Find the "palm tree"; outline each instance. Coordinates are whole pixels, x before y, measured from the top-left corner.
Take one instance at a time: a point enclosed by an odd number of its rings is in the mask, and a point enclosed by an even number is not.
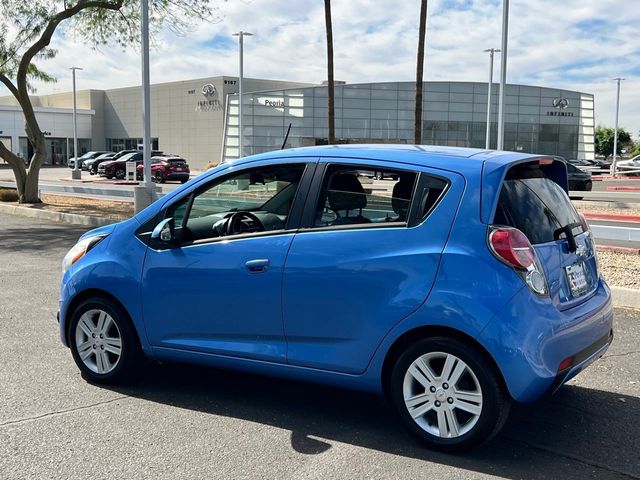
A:
[[[416,83],[415,105],[414,124],[414,144],[420,144],[422,140],[422,116],[423,94],[423,81],[424,59],[424,48],[426,33],[427,7],[427,0],[421,0],[419,31],[419,38],[417,56]]]
[[[328,94],[328,144],[335,144],[335,118],[334,107],[335,103],[334,86],[333,48],[331,9],[331,4],[330,0],[324,0],[325,10],[326,35],[327,39],[327,62],[328,76],[327,80]]]

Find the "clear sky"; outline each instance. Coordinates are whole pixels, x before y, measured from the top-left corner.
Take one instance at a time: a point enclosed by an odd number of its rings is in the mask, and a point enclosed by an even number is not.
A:
[[[511,0],[507,82],[583,91],[595,95],[596,123],[613,126],[615,107],[615,76],[627,77],[622,86],[620,124],[638,138],[640,130],[640,43],[637,32],[640,26],[640,9],[634,0]],[[230,33],[241,29],[255,34],[245,40],[245,77],[320,82],[326,78],[326,54],[323,1],[261,0],[219,0],[219,21],[215,19],[194,25],[192,31],[181,37],[169,31],[160,34],[151,53],[151,82],[155,83],[200,77],[238,74],[237,41]],[[351,83],[414,80],[419,6],[419,0],[333,0],[335,77]],[[490,47],[500,48],[502,0],[430,0],[425,65],[425,80],[486,81],[488,76],[488,55],[482,51]],[[58,34],[51,45],[59,51],[55,59],[42,62],[40,66],[57,77],[58,83],[51,85],[38,85],[38,94],[71,90],[70,65],[78,65],[85,69],[78,73],[78,88],[104,89],[140,84],[140,54],[133,47],[127,51],[114,48],[89,49],[82,41]],[[495,80],[499,73],[497,56]]]

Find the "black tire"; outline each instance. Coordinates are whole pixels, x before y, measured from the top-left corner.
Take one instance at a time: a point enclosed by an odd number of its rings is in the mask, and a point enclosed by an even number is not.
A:
[[[125,169],[121,168],[119,168],[115,170],[114,174],[115,178],[119,180],[124,179],[126,174]]]
[[[186,183],[188,180],[186,179],[181,179],[180,182],[182,184]]]
[[[391,375],[389,389],[391,400],[397,413],[405,426],[429,448],[442,451],[460,451],[470,449],[489,440],[500,431],[506,420],[510,409],[511,399],[506,393],[501,380],[482,356],[472,348],[460,341],[444,337],[434,337],[421,340],[410,345],[398,358]],[[418,384],[418,391],[410,395],[419,395],[424,388],[425,393],[430,391],[420,385],[408,374],[408,370],[416,359],[428,354],[433,355],[430,366],[438,367],[438,360],[443,366],[445,357],[439,358],[440,353],[455,356],[469,367],[452,386],[446,385],[444,381],[440,383],[434,382],[438,389],[428,396],[433,400],[431,409],[418,417],[425,427],[421,426],[413,419],[405,402],[404,392],[405,388],[405,374],[408,378],[406,386],[409,390]],[[469,385],[479,384],[482,401],[479,414],[475,416],[457,408],[448,406],[453,397],[437,402],[437,395],[447,397],[459,388],[464,389],[465,382]],[[456,425],[470,430],[452,438],[444,438],[427,430],[427,428],[437,429],[437,409],[448,410],[456,417]],[[428,404],[426,402],[415,407],[415,410]],[[432,371],[436,376],[442,373],[436,369]],[[475,377],[470,376],[469,369]],[[475,388],[467,390],[479,391]],[[449,425],[449,419],[445,425]]]
[[[165,183],[165,179],[163,176],[161,171],[159,170],[157,170],[155,174],[155,179],[157,183]]]
[[[85,379],[92,382],[109,384],[120,383],[133,379],[138,371],[143,359],[142,351],[139,340],[126,311],[119,305],[107,299],[99,297],[92,297],[85,300],[78,305],[72,314],[68,332],[68,339],[73,358]],[[110,316],[117,329],[121,342],[120,354],[112,369],[104,373],[100,373],[83,361],[78,350],[78,336],[86,335],[88,341],[92,341],[85,333],[76,334],[77,327],[84,314],[92,311],[99,311],[104,312]],[[97,368],[98,359],[96,353],[92,353],[88,357],[95,357],[89,363],[93,362]],[[105,345],[92,346],[92,352],[100,352],[99,348]],[[113,360],[114,355],[108,351],[103,353]],[[98,313],[88,315],[95,320]],[[117,336],[113,333],[108,336]],[[117,331],[112,328],[111,332]],[[96,338],[96,342],[101,342]],[[85,351],[90,351],[88,347]]]

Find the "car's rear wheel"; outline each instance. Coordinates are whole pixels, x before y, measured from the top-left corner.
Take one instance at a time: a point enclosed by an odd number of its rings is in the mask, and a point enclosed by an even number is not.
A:
[[[499,379],[481,355],[462,342],[444,337],[435,337],[422,340],[411,345],[398,359],[392,372],[390,383],[390,393],[393,404],[404,424],[430,448],[446,451],[457,451],[471,448],[492,438],[502,427],[507,418],[510,407],[510,400]]]
[[[101,383],[116,383],[129,379],[136,371],[142,357],[140,345],[137,337],[131,326],[127,313],[117,304],[106,299],[95,297],[83,301],[72,314],[69,333],[69,342],[73,358],[84,376],[91,381]]]
[[[124,179],[126,174],[125,169],[121,168],[119,168],[115,170],[115,174],[114,175],[116,179]]]
[[[155,178],[157,183],[164,183],[165,181],[165,180],[161,171],[159,170],[157,170],[155,174]]]

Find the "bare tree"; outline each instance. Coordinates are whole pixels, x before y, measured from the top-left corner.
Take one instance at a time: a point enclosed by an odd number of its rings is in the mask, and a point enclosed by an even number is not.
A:
[[[335,144],[335,103],[334,80],[333,51],[333,37],[332,28],[331,5],[330,0],[324,0],[325,10],[326,35],[327,41],[327,65],[328,75],[327,79],[328,97],[328,144]]]
[[[17,101],[24,115],[26,136],[33,148],[33,154],[27,167],[24,160],[0,143],[0,157],[10,165],[15,177],[20,203],[39,203],[38,192],[39,171],[47,156],[45,137],[39,125],[29,94],[35,92],[31,80],[51,82],[56,80],[37,67],[33,61],[53,58],[57,52],[49,47],[55,32],[62,26],[92,45],[115,43],[123,47],[139,42],[139,32],[140,0],[29,0],[1,0],[0,5],[0,81]],[[189,19],[209,17],[213,11],[209,0],[149,0],[152,26],[154,32],[166,25],[179,33],[189,25]]]
[[[416,82],[415,104],[414,123],[414,144],[420,144],[422,140],[423,87],[424,52],[426,32],[427,12],[427,0],[421,0],[420,18],[419,25],[419,37],[417,55]]]

